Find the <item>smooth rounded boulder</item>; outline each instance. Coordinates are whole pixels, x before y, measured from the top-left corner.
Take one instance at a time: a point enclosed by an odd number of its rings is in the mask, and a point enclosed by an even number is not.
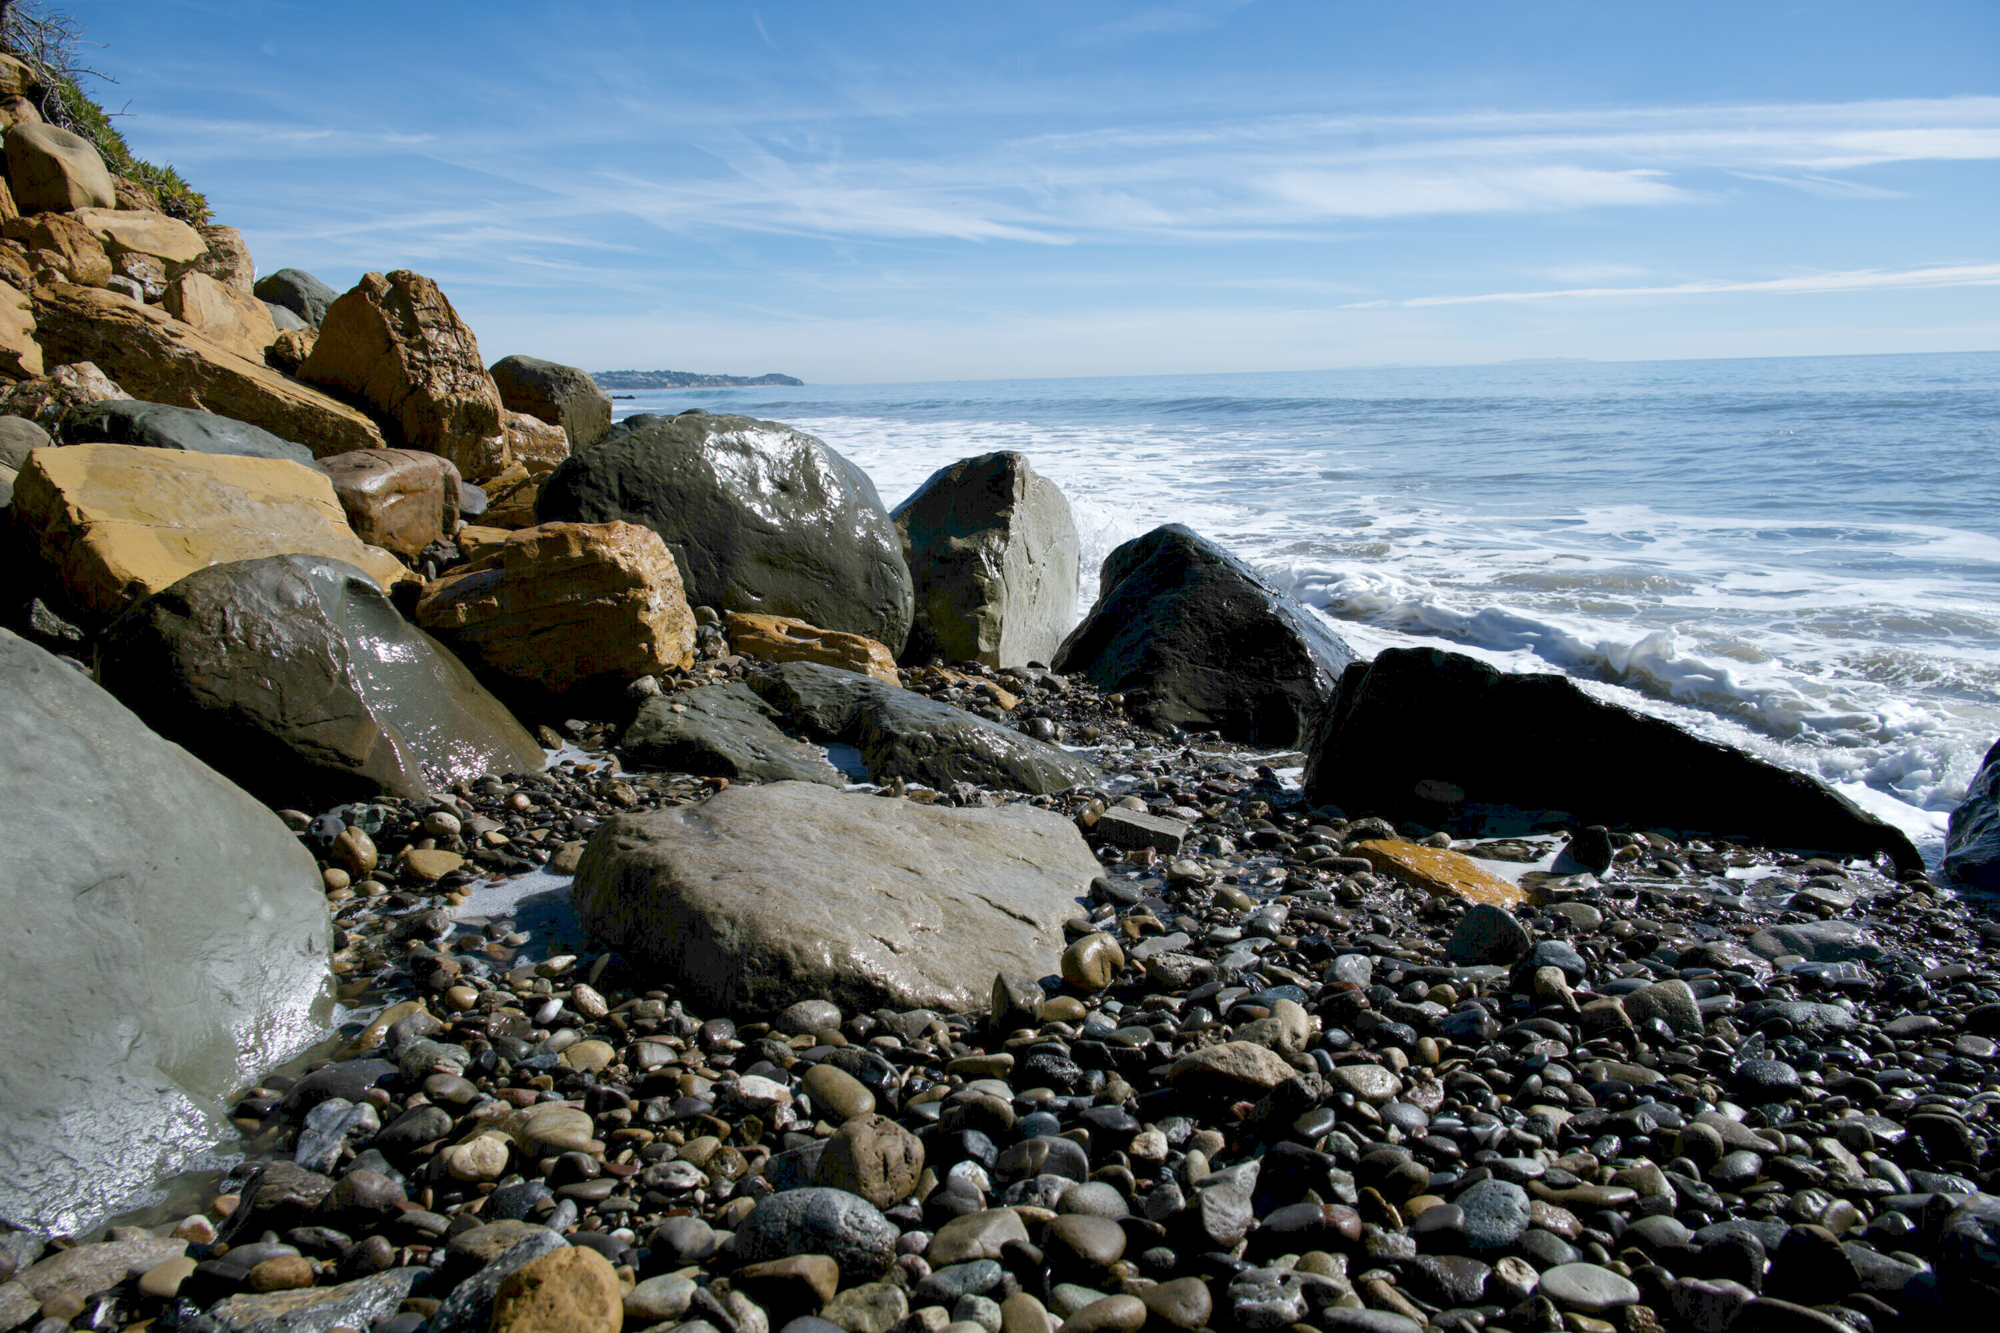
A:
[[[904,656],[909,661],[927,660],[934,655],[1001,668],[1051,662],[1075,613],[1082,548],[1069,504],[1056,483],[1036,473],[1023,453],[1004,451],[961,460],[936,472],[893,512],[914,587],[915,616]]]
[[[420,450],[356,450],[320,459],[316,466],[328,475],[351,528],[361,540],[416,560],[430,544],[449,539],[457,528],[462,480],[450,461]]]
[[[361,571],[332,559],[291,555],[221,564],[197,571],[133,607],[108,627],[99,651],[99,675],[105,686],[167,738],[180,742],[266,801],[315,809],[384,792],[416,798],[487,773],[538,771],[545,760],[539,744],[454,656],[402,617],[381,590]]]
[[[1965,798],[1950,814],[1942,872],[1953,885],[1991,892],[2000,888],[2000,740],[1985,753],[1980,770],[1969,785]]]
[[[779,423],[690,411],[677,416],[640,415],[619,424],[601,442],[558,466],[541,488],[535,510],[539,521],[636,522],[657,531],[676,558],[690,602],[718,609],[795,617],[822,629],[865,635],[900,653],[913,616],[911,581],[894,525],[867,475],[817,438]]]
[[[52,125],[22,122],[6,130],[5,143],[9,181],[16,205],[23,213],[117,207],[116,189],[110,174],[95,146],[81,136]]]
[[[613,403],[585,370],[527,356],[511,355],[491,365],[490,370],[506,408],[563,429],[573,453],[597,443],[612,427]]]
[[[1299,745],[1354,652],[1307,609],[1271,586],[1239,559],[1177,523],[1160,527],[1115,549],[1102,565],[1099,596],[1086,618],[1063,643],[1052,664],[1059,672],[1081,674],[1105,691],[1123,691],[1159,724],[1218,731],[1227,739],[1252,745]]]
[[[774,1011],[808,997],[830,1000],[846,1012],[924,1007],[963,1013],[984,1011],[995,971],[1041,975],[1062,949],[1063,921],[1081,913],[1076,901],[1100,868],[1073,823],[1025,804],[957,809],[848,793],[813,783],[780,782],[726,788],[702,804],[617,816],[593,832],[570,891],[580,924],[644,973],[669,979],[712,1010],[735,1006]]]
[[[220,1100],[319,1037],[331,1013],[330,928],[316,863],[271,811],[146,724],[73,666],[0,630],[0,743],[10,758],[0,771],[0,913],[0,1003],[21,1040],[10,1041],[0,1099],[0,1217],[19,1225],[78,1236],[200,1149],[229,1134]]]

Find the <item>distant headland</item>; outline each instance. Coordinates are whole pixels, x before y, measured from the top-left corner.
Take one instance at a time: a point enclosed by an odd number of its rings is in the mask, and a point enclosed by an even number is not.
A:
[[[603,389],[642,390],[698,388],[786,386],[803,386],[804,381],[788,375],[769,373],[754,378],[667,370],[642,371],[623,370],[594,373],[593,379]]]

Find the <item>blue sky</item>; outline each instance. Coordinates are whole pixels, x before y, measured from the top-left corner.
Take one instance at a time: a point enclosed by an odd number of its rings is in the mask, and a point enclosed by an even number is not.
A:
[[[76,1],[99,67],[119,81],[99,90],[141,155],[174,163],[247,238],[261,270],[303,266],[342,290],[368,269],[413,268],[439,280],[492,359],[516,351],[600,369],[783,370],[817,382],[1299,369],[1571,356],[1630,359],[2000,348],[2000,5],[1991,0],[1667,0],[1650,6],[1615,0],[1092,0],[987,4],[803,0],[631,3]]]

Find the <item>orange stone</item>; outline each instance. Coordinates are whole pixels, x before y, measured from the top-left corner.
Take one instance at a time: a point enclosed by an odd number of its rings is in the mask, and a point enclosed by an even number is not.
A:
[[[1470,858],[1448,849],[1423,846],[1405,841],[1384,839],[1361,842],[1356,850],[1378,870],[1436,895],[1508,908],[1528,901],[1528,894],[1517,885],[1483,870]]]
[[[731,611],[727,618],[726,634],[734,653],[773,662],[804,661],[827,665],[867,675],[892,685],[900,685],[893,656],[884,644],[857,634],[824,630],[796,618]]]

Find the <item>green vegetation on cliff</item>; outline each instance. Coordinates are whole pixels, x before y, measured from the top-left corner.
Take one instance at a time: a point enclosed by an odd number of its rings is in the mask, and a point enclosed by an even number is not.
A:
[[[81,80],[94,79],[110,82],[110,77],[83,65],[78,49],[83,40],[80,20],[33,0],[0,0],[0,49],[23,61],[36,76],[37,85],[27,93],[44,120],[92,141],[113,173],[152,190],[165,213],[197,226],[212,220],[207,199],[168,165],[156,165],[136,157],[104,108],[81,89]]]

